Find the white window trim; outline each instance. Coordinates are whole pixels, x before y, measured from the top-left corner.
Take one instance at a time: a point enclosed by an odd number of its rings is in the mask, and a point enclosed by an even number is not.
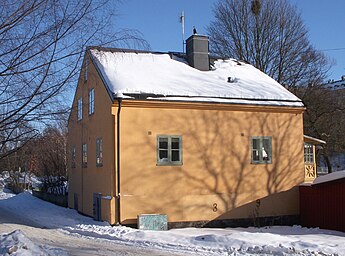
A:
[[[180,135],[157,135],[157,142],[156,140],[157,146],[156,148],[157,152],[157,166],[179,166],[183,165],[183,157],[182,159],[183,154],[182,152],[183,147],[182,136]],[[159,161],[159,139],[161,138],[167,138],[168,140],[168,161]],[[172,161],[172,156],[171,139],[174,138],[178,138],[179,140],[179,161]]]
[[[251,156],[251,163],[254,164],[272,164],[273,153],[272,142],[272,137],[270,136],[253,136],[250,138]],[[259,150],[259,160],[254,160],[253,151],[253,141],[254,139],[258,139],[260,144],[259,147],[259,148],[263,148],[263,140],[265,139],[269,139],[270,143],[270,152],[268,153],[270,157],[269,160],[264,160],[262,150]]]

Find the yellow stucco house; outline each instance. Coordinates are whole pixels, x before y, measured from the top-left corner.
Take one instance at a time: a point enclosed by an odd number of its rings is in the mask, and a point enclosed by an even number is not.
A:
[[[94,47],[87,48],[68,124],[69,207],[89,216],[114,224],[135,225],[139,214],[167,214],[170,227],[185,226],[189,224],[215,226],[252,225],[256,222],[271,224],[291,224],[296,222],[299,214],[298,185],[304,181],[304,154],[303,115],[305,108],[302,101],[275,81],[249,64],[231,59],[214,60],[209,57],[207,36],[193,35],[187,41],[187,54],[150,52]]]

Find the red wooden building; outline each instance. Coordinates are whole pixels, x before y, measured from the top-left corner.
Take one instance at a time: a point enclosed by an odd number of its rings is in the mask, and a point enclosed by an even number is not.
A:
[[[345,171],[341,172],[338,172],[317,178],[312,184],[305,184],[300,186],[300,214],[302,226],[311,227],[318,227],[324,229],[336,230],[345,232]]]

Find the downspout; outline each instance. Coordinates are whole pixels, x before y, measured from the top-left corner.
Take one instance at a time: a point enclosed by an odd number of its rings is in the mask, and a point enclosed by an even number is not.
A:
[[[117,197],[118,202],[117,213],[118,218],[118,222],[117,224],[121,225],[120,212],[120,195],[121,197],[120,188],[120,116],[122,104],[122,94],[118,93],[117,96],[118,105],[117,118],[117,191],[118,199]]]

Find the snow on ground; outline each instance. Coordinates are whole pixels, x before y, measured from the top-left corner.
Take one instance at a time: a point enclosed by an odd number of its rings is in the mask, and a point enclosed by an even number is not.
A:
[[[8,172],[0,172],[0,200],[2,199],[6,199],[15,196],[11,191],[5,188],[5,181],[9,176]]]
[[[5,199],[11,198],[12,197],[16,195],[14,194],[10,191],[11,190],[5,189],[1,190],[0,188],[0,200]]]
[[[216,229],[204,228],[196,228],[174,229],[167,231],[145,231],[119,226],[111,226],[104,222],[97,222],[90,218],[78,214],[75,210],[59,207],[36,198],[27,192],[0,201],[0,208],[5,209],[22,218],[27,218],[41,226],[52,229],[58,229],[68,235],[87,237],[91,239],[102,239],[119,244],[156,249],[184,254],[211,255],[345,255],[345,233],[327,230],[302,228],[298,226],[290,227],[239,228]],[[11,234],[1,235],[0,241],[1,247],[5,238],[11,246],[16,239],[11,237],[20,237],[20,231]],[[43,247],[37,247],[22,237],[16,240],[24,241],[18,246],[29,248],[47,250]],[[56,251],[50,249],[51,255],[61,255]]]
[[[28,238],[19,230],[16,230],[8,234],[0,234],[0,255],[20,255],[24,256],[49,255],[67,255],[67,253],[60,249],[54,248],[50,248],[46,246],[41,246],[34,243]]]

